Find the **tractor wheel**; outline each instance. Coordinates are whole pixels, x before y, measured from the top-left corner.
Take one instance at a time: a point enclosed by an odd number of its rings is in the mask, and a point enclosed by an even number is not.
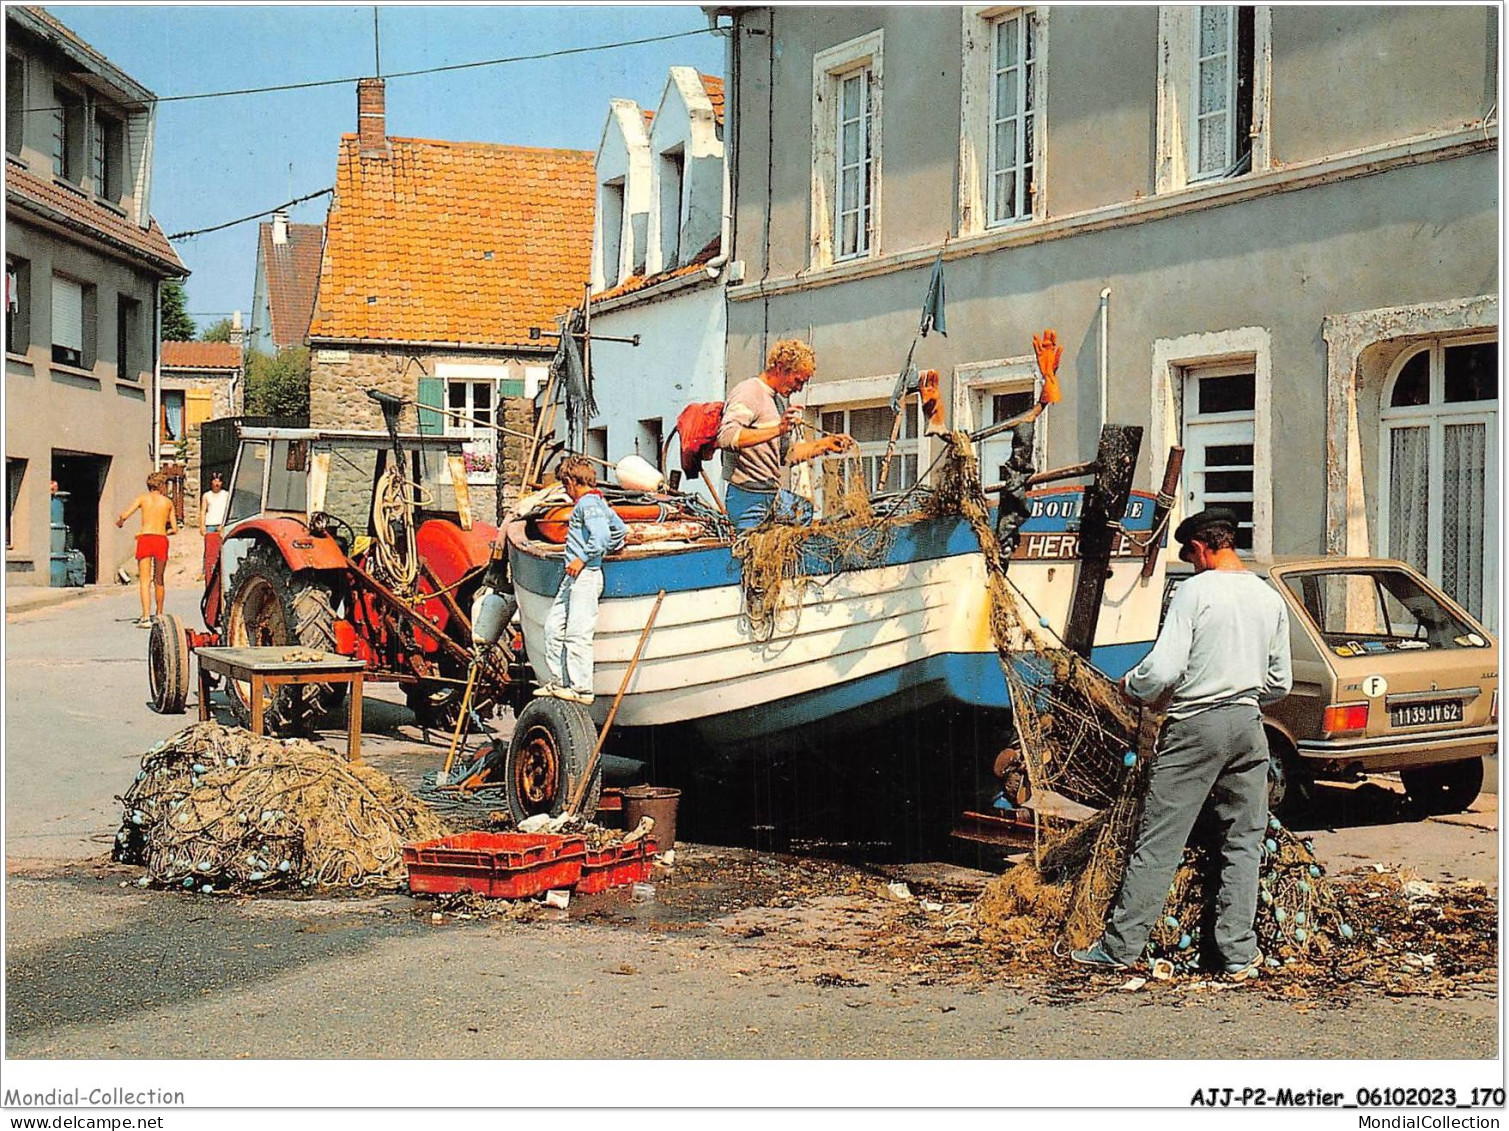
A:
[[[516,719],[504,769],[504,787],[508,806],[515,823],[538,813],[559,814],[565,809],[584,772],[598,734],[584,706],[550,697],[533,698]],[[584,795],[578,812],[589,819],[595,815],[601,792],[602,775],[600,762]]]
[[[180,618],[173,614],[163,614],[152,619],[148,643],[149,681],[153,711],[164,714],[181,714],[185,708],[190,682],[191,653],[186,631]]]
[[[226,617],[226,644],[231,647],[300,646],[327,652],[335,651],[335,597],[333,581],[316,571],[292,571],[275,545],[260,542],[245,556],[232,579]],[[312,726],[321,716],[337,708],[344,697],[346,685],[304,684],[279,687],[266,696],[265,726],[269,734],[288,733],[300,725]],[[229,680],[231,705],[240,724],[250,726],[250,684]]]
[[[1484,779],[1484,760],[1480,757],[1400,771],[1400,776],[1407,794],[1417,811],[1424,816],[1447,815],[1465,811],[1479,795]]]

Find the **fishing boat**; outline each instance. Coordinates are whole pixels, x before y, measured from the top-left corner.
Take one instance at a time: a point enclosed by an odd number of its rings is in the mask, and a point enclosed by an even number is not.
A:
[[[810,550],[802,568],[809,577],[770,626],[755,626],[746,614],[741,565],[728,540],[662,541],[630,546],[606,559],[595,642],[593,722],[602,726],[660,592],[666,593],[614,719],[615,728],[652,728],[688,723],[712,747],[762,738],[862,711],[868,722],[949,700],[974,708],[1009,710],[1009,695],[991,632],[986,566],[978,539],[965,518],[918,516],[893,521],[883,551],[861,565],[836,569]],[[1083,488],[1063,487],[1028,492],[1028,512],[1007,573],[1021,616],[1049,641],[1065,632],[1075,588]],[[1156,636],[1163,586],[1161,554],[1145,579],[1143,543],[1154,527],[1155,496],[1133,491],[1112,542],[1110,567],[1090,659],[1110,676],[1119,676],[1141,659]],[[564,573],[564,547],[541,536],[538,527],[519,519],[506,532],[527,657],[537,673],[544,672],[543,623]]]

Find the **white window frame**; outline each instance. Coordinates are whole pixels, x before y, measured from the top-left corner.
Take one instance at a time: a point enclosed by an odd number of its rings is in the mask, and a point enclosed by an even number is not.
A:
[[[988,399],[998,394],[1030,392],[1037,396],[1041,395],[1041,379],[1034,356],[1024,355],[955,365],[953,379],[954,429],[971,433],[989,424]],[[981,442],[977,450],[982,478],[987,484],[994,481],[995,468],[1009,457],[1011,436],[1004,434]],[[1047,467],[1046,413],[1033,422],[1033,464],[1040,469]]]
[[[815,270],[829,267],[837,263],[877,258],[881,253],[883,77],[883,31],[877,30],[819,52],[813,58],[813,105],[811,223],[810,263]],[[861,71],[868,72],[870,175],[868,179],[870,220],[864,250],[842,255],[838,244],[840,229],[839,139],[842,81]]]
[[[1235,5],[1199,5],[1196,9],[1193,46],[1194,61],[1190,99],[1192,126],[1190,130],[1191,170],[1189,178],[1190,182],[1221,176],[1233,163],[1238,148],[1235,128],[1238,74],[1237,41],[1239,20]],[[1223,105],[1217,110],[1202,111],[1200,98],[1204,70],[1223,60],[1226,68]],[[1204,168],[1205,155],[1202,149],[1204,134],[1202,126],[1207,119],[1215,120],[1218,116],[1224,118],[1222,136],[1225,144],[1226,160],[1222,165]],[[1209,54],[1203,53],[1202,33],[1203,13],[1206,8],[1220,9],[1226,14],[1225,41]]]
[[[601,182],[598,187],[599,247],[600,290],[611,289],[629,276],[624,260],[632,254],[632,247],[625,249],[625,237],[628,232],[628,242],[632,246],[632,226],[627,223],[628,193],[628,175],[623,175]],[[609,207],[610,202],[619,206],[615,209]]]
[[[849,378],[810,383],[800,396],[804,398],[803,408],[806,421],[815,426],[819,425],[822,412],[846,411],[887,405],[895,384],[895,374],[866,377]],[[897,440],[896,455],[917,455],[919,476],[925,481],[927,477],[929,442],[925,434],[925,423],[920,414],[920,406],[913,397],[906,411],[917,411],[917,438],[908,440],[904,435]],[[813,464],[809,462],[792,467],[792,491],[809,498],[818,498],[814,489],[820,487],[820,476],[813,473]]]
[[[1159,35],[1155,180],[1155,193],[1178,191],[1195,183],[1222,179],[1225,169],[1199,173],[1198,158],[1199,5],[1164,5],[1159,7]],[[1269,117],[1272,79],[1272,10],[1270,5],[1254,5],[1251,173],[1271,169]],[[1233,5],[1228,31],[1234,61],[1237,22],[1235,8],[1243,5]],[[1229,132],[1234,131],[1236,118],[1234,98],[1228,96]],[[1236,66],[1229,67],[1228,78],[1233,92],[1236,80]],[[1235,158],[1236,142],[1232,136],[1231,152]]]
[[[1149,450],[1153,457],[1145,462],[1147,490],[1160,491],[1164,465],[1169,447],[1183,444],[1183,378],[1186,371],[1197,369],[1210,373],[1211,367],[1230,362],[1254,373],[1254,406],[1252,419],[1254,453],[1253,478],[1253,558],[1270,561],[1273,555],[1271,418],[1272,414],[1272,334],[1265,326],[1240,328],[1154,340],[1150,387],[1152,407]],[[1188,463],[1185,478],[1171,512],[1170,529],[1189,513]],[[1164,549],[1167,559],[1176,561],[1178,548],[1171,538]]]
[[[1047,217],[1045,188],[1048,156],[1046,71],[1050,7],[996,6],[965,6],[962,12],[962,40],[963,45],[958,206],[960,235],[968,235],[1043,220]],[[1016,16],[1033,20],[1034,27],[1032,184],[1034,189],[1031,212],[995,221],[994,203],[996,174],[994,117],[995,99],[995,39],[997,27]],[[1018,89],[1018,112],[1025,110],[1025,89]],[[1018,192],[1024,194],[1026,189],[1018,177]],[[1018,150],[1024,136],[1018,128]]]
[[[1423,572],[1439,587],[1443,579],[1445,430],[1448,425],[1482,424],[1485,429],[1484,536],[1483,555],[1483,606],[1480,617],[1492,630],[1497,628],[1498,598],[1498,514],[1500,465],[1497,433],[1498,401],[1445,402],[1444,397],[1444,356],[1445,348],[1497,342],[1497,335],[1490,333],[1426,339],[1405,349],[1392,364],[1382,390],[1379,414],[1378,553],[1386,555],[1390,549],[1391,432],[1397,428],[1420,427],[1427,428],[1428,472],[1427,567]],[[1393,407],[1389,405],[1399,376],[1406,364],[1421,352],[1422,343],[1430,356],[1429,402],[1425,405]]]
[[[490,387],[490,410],[492,423],[499,423],[501,395],[500,381],[510,375],[505,367],[487,365],[441,363],[436,366],[436,378],[440,380],[444,408],[448,411],[459,411],[468,417],[475,416],[475,390],[478,385]],[[442,416],[442,435],[460,437],[467,441],[463,446],[464,453],[471,456],[484,455],[491,459],[491,470],[467,470],[467,480],[469,485],[490,486],[497,484],[497,466],[500,455],[496,432],[447,416]],[[459,410],[452,408],[451,389],[454,384],[466,387],[465,406]]]
[[[72,350],[78,354],[78,360],[70,362],[54,362],[60,364],[70,364],[77,368],[83,368],[89,359],[85,339],[85,283],[56,273],[52,277],[50,307],[50,342],[52,349]],[[60,300],[65,303],[77,298],[77,322],[59,317]]]

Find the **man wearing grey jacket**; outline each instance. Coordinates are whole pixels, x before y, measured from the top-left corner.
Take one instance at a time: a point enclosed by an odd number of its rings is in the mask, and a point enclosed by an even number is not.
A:
[[[1071,955],[1077,963],[1110,969],[1125,969],[1138,959],[1162,910],[1190,832],[1208,800],[1220,834],[1220,868],[1214,944],[1227,975],[1237,981],[1256,976],[1262,962],[1255,933],[1261,843],[1266,823],[1268,751],[1259,707],[1284,697],[1292,686],[1288,617],[1282,598],[1246,567],[1235,551],[1236,516],[1227,508],[1212,508],[1185,519],[1175,531],[1182,559],[1194,565],[1196,574],[1177,588],[1153,650],[1122,682],[1127,695],[1148,704],[1166,700],[1165,719],[1149,781],[1136,842],[1102,939]]]

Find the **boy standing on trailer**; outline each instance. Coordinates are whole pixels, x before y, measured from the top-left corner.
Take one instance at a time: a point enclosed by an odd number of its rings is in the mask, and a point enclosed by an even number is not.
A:
[[[593,647],[598,603],[603,589],[602,559],[605,553],[624,547],[628,528],[599,493],[594,465],[578,455],[563,460],[558,470],[558,479],[575,505],[569,518],[565,548],[566,572],[544,623],[547,682],[534,693],[589,705],[593,700]]]

